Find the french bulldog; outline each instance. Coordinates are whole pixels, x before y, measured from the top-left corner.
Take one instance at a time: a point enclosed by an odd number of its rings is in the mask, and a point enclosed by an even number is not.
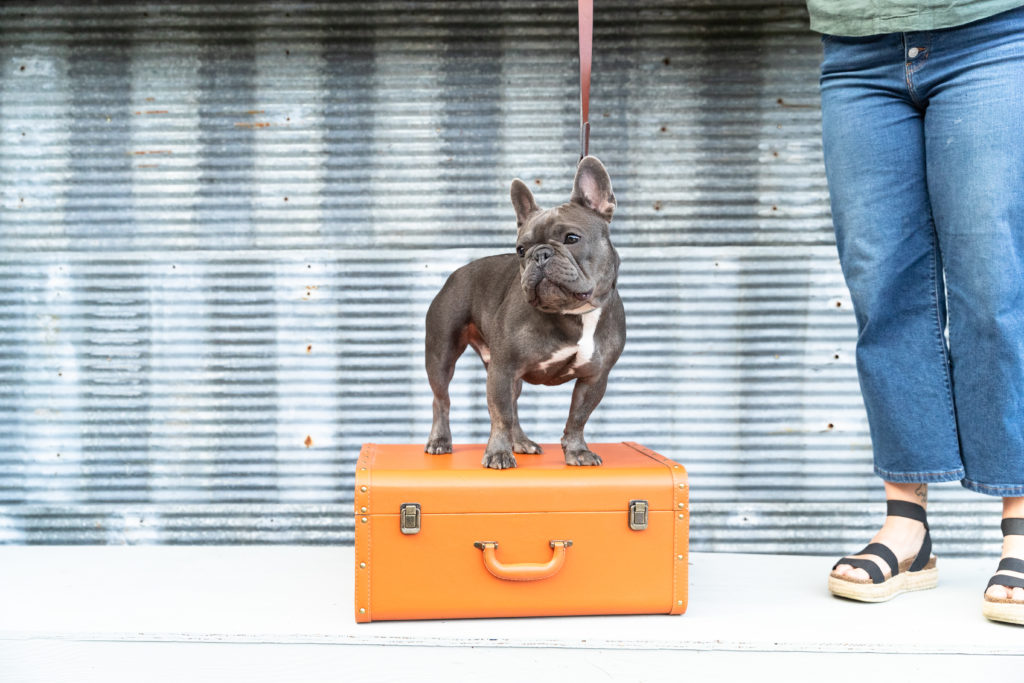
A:
[[[451,453],[449,386],[457,360],[469,345],[477,352],[487,369],[486,395],[491,427],[482,465],[498,470],[517,466],[515,454],[538,454],[542,449],[524,435],[516,411],[523,383],[556,385],[575,380],[569,413],[561,443],[567,465],[596,466],[603,462],[584,441],[584,426],[605,393],[609,372],[622,352],[625,341],[625,312],[616,288],[620,259],[609,238],[609,223],[617,206],[609,175],[599,159],[588,155],[579,163],[569,201],[553,209],[539,209],[528,186],[517,178],[511,184],[511,198],[519,228],[515,252],[481,258],[454,271],[431,303],[426,318],[426,370],[433,393],[433,423],[425,451],[432,454]]]

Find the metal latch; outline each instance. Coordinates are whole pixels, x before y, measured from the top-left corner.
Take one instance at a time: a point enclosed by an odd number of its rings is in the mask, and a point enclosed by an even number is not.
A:
[[[402,533],[408,535],[420,533],[421,525],[421,509],[419,504],[413,503],[405,503],[400,506],[400,528]]]
[[[648,525],[648,502],[645,500],[632,500],[629,505],[629,526],[631,530],[645,530]]]

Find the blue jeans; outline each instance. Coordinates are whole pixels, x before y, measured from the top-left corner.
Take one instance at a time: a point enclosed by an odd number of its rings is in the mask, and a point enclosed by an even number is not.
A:
[[[857,367],[871,431],[876,473],[888,482],[936,482],[960,480],[967,489],[998,496],[1024,496],[1024,11],[1024,7],[952,29],[848,38],[825,35],[821,80],[824,154],[839,255],[854,306],[858,328]]]

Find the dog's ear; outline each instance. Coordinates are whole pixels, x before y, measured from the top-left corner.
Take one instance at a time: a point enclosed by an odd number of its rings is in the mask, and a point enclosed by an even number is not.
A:
[[[512,203],[516,214],[517,223],[517,227],[521,227],[529,216],[539,210],[539,209],[529,188],[523,181],[517,178],[512,182],[510,194]]]
[[[616,200],[613,192],[610,178],[604,166],[596,157],[587,156],[579,163],[574,182],[571,201],[593,210],[602,216],[606,221],[610,221],[616,207]]]

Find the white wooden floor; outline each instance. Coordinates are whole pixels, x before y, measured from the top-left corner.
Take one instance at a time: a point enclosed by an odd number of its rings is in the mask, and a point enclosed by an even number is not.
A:
[[[655,681],[794,681],[983,680],[987,675],[1024,679],[1024,628],[990,623],[980,613],[981,594],[997,560],[940,560],[940,588],[871,606],[830,597],[824,583],[833,558],[695,553],[691,558],[690,606],[687,615],[354,623],[352,612],[352,549],[311,547],[140,547],[0,547],[0,682],[33,681],[117,682],[122,681],[522,681],[526,675],[534,680]]]

